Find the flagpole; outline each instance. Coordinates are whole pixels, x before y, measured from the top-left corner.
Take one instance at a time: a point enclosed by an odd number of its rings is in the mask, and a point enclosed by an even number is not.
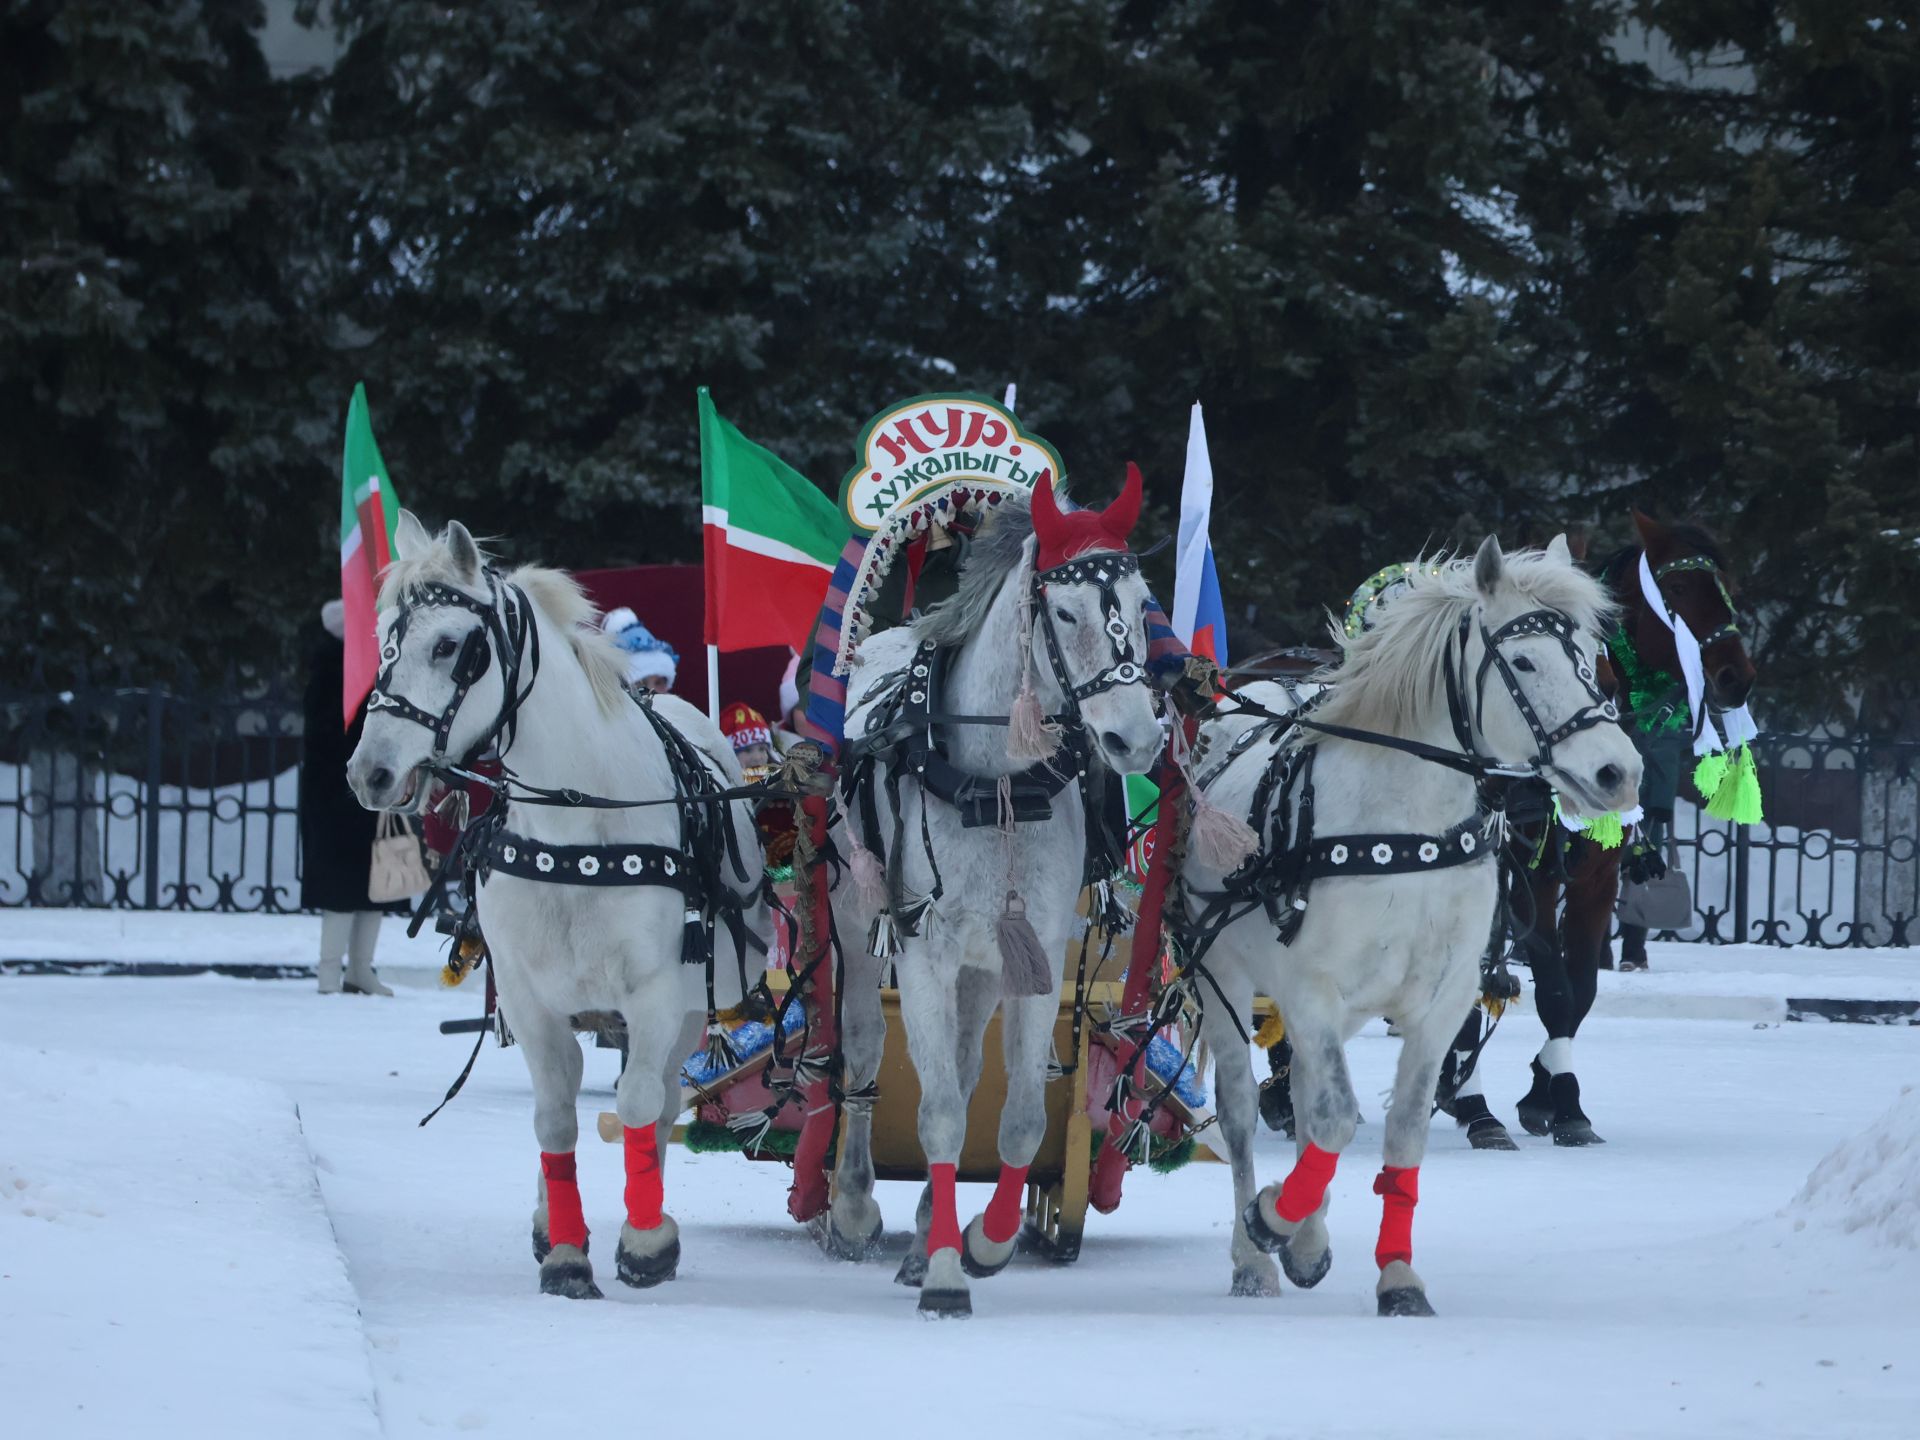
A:
[[[709,719],[718,727],[719,723],[721,704],[719,696],[719,651],[717,645],[710,644],[706,645],[708,704]]]

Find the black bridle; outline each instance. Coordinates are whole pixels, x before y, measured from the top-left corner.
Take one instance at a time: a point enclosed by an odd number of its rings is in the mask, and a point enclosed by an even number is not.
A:
[[[1674,573],[1699,572],[1710,576],[1728,612],[1728,620],[1711,631],[1696,637],[1702,650],[1719,641],[1742,639],[1742,632],[1737,622],[1737,610],[1717,562],[1705,555],[1691,555],[1666,562],[1653,568],[1654,584],[1671,613],[1678,614],[1678,609],[1667,594],[1663,583],[1666,577]]]
[[[1032,583],[1032,604],[1042,611],[1043,632],[1056,681],[1073,712],[1072,719],[1078,724],[1080,701],[1123,685],[1148,683],[1144,657],[1135,658],[1132,643],[1132,626],[1122,609],[1116,588],[1119,581],[1140,571],[1139,557],[1131,551],[1096,551],[1035,574]],[[1090,584],[1098,586],[1103,627],[1110,643],[1114,663],[1083,683],[1075,684],[1067,670],[1047,596],[1047,586],[1054,584]]]
[[[1576,642],[1577,626],[1564,612],[1543,607],[1523,614],[1490,631],[1483,617],[1477,621],[1484,650],[1475,676],[1471,708],[1460,680],[1465,670],[1469,636],[1477,611],[1461,616],[1455,643],[1446,653],[1444,669],[1450,714],[1455,735],[1465,753],[1478,758],[1476,739],[1482,737],[1488,676],[1497,670],[1514,706],[1532,734],[1537,748],[1532,767],[1540,773],[1552,767],[1555,747],[1577,733],[1608,723],[1618,723],[1618,708],[1600,691],[1593,663],[1581,653]],[[1500,646],[1503,641],[1532,634],[1555,638],[1570,661],[1589,701],[1551,730],[1542,720]]]
[[[470,690],[489,672],[498,650],[504,675],[502,708],[489,728],[467,751],[475,755],[504,736],[498,748],[503,753],[513,742],[517,713],[531,691],[539,666],[538,632],[527,595],[517,586],[504,583],[494,569],[484,572],[489,594],[484,602],[450,585],[429,581],[409,588],[399,600],[395,622],[381,649],[382,666],[367,702],[368,715],[383,711],[425,727],[433,737],[433,752],[426,763],[430,769],[444,769],[450,761],[447,750],[452,727]],[[452,667],[453,694],[437,716],[394,692],[391,685],[403,642],[415,614],[424,609],[463,608],[481,617],[461,642]]]

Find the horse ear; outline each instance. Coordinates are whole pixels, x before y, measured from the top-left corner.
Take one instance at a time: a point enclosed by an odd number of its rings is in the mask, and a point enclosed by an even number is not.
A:
[[[404,559],[423,553],[432,543],[430,535],[417,517],[409,510],[401,509],[393,538],[393,552],[396,559]]]
[[[1474,565],[1474,576],[1476,585],[1483,597],[1492,600],[1504,577],[1504,556],[1496,537],[1489,534],[1476,553]]]
[[[1143,483],[1141,473],[1136,464],[1128,462],[1125,483],[1119,497],[1102,511],[1102,528],[1115,539],[1123,543],[1127,541],[1139,518],[1143,501]]]
[[[1552,538],[1544,550],[1547,558],[1555,562],[1572,565],[1573,557],[1565,533],[1559,533]]]
[[[445,533],[445,538],[456,574],[467,584],[479,581],[482,565],[482,559],[476,543],[468,530],[459,521],[449,521]]]
[[[1650,552],[1667,550],[1672,540],[1668,528],[1636,507],[1631,512],[1633,523],[1644,548]]]

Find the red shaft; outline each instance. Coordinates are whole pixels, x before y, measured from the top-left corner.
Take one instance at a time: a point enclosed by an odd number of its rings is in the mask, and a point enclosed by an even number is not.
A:
[[[810,944],[808,953],[797,958],[796,973],[804,974],[817,958],[806,998],[809,1048],[823,1048],[830,1054],[836,1043],[833,966],[829,946],[830,904],[826,863],[816,860],[803,878],[798,876],[796,903],[808,906]],[[834,1132],[836,1116],[827,1077],[820,1079],[803,1090],[805,1114],[797,1142],[788,1205],[790,1216],[804,1223],[825,1211],[830,1202],[826,1157]],[[824,850],[827,834],[827,800],[823,797],[808,797],[798,822],[806,826],[816,854]]]

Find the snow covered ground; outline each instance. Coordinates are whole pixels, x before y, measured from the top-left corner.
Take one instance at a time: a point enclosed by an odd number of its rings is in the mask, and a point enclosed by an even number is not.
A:
[[[738,1433],[755,1427],[852,1436],[1910,1436],[1920,1433],[1920,1276],[1913,1191],[1920,1122],[1920,1028],[1781,1024],[1767,1018],[1785,994],[1891,998],[1920,995],[1920,955],[1656,948],[1651,976],[1611,976],[1578,1050],[1584,1089],[1605,1148],[1569,1152],[1523,1138],[1519,1155],[1475,1154],[1442,1120],[1423,1174],[1415,1250],[1440,1318],[1386,1322],[1371,1314],[1380,1106],[1397,1046],[1375,1025],[1350,1048],[1367,1119],[1333,1188],[1334,1271],[1318,1289],[1255,1302],[1227,1296],[1228,1179],[1223,1166],[1135,1176],[1116,1215],[1092,1218],[1081,1262],[1059,1270],[1026,1259],[977,1289],[971,1323],[925,1326],[891,1278],[917,1196],[914,1186],[881,1186],[893,1243],[870,1267],[830,1265],[783,1215],[783,1168],[674,1151],[667,1190],[686,1245],[679,1280],[647,1295],[625,1290],[596,1243],[604,1303],[541,1298],[526,1238],[536,1172],[527,1080],[518,1053],[486,1049],[466,1092],[426,1130],[416,1126],[462,1063],[468,1041],[438,1035],[437,1021],[477,1011],[477,989],[439,990],[432,946],[399,947],[393,926],[381,949],[394,1000],[315,996],[308,981],[0,976],[0,1412],[19,1435],[251,1437]],[[317,920],[0,914],[0,956],[230,958],[305,959]],[[592,1115],[611,1104],[614,1055],[589,1051],[580,1166],[589,1222],[609,1243],[620,1217],[620,1153],[592,1138]],[[1489,1092],[1509,1117],[1538,1031],[1519,1016],[1493,1042]],[[1264,1135],[1262,1176],[1279,1177],[1290,1147]]]

